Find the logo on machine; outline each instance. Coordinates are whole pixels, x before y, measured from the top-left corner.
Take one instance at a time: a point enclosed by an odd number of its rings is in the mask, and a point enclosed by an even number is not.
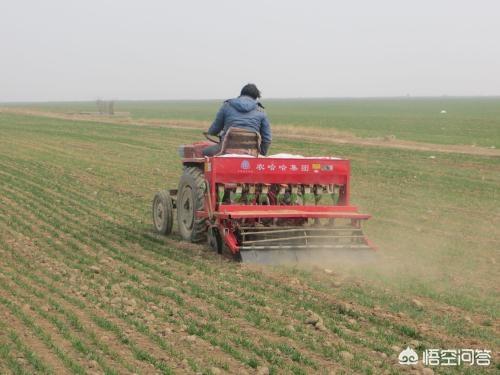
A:
[[[240,167],[242,170],[246,170],[250,169],[250,162],[246,159],[241,162]]]

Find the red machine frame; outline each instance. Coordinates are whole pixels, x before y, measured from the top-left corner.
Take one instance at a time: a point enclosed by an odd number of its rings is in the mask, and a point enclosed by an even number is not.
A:
[[[359,228],[361,220],[369,219],[371,215],[358,213],[357,208],[349,204],[350,192],[350,164],[349,160],[339,158],[319,157],[254,157],[243,155],[199,158],[186,158],[182,161],[185,165],[194,164],[198,165],[203,164],[207,183],[205,194],[205,210],[196,212],[197,217],[207,217],[213,225],[217,227],[222,238],[232,253],[236,254],[240,251],[237,239],[234,233],[235,219],[258,219],[267,218],[306,219],[310,218],[319,219],[323,218],[332,219],[350,219],[353,227]],[[274,184],[287,185],[334,185],[338,187],[339,197],[336,205],[262,205],[217,203],[217,184],[239,184],[268,185]],[[368,246],[375,247],[366,240]]]

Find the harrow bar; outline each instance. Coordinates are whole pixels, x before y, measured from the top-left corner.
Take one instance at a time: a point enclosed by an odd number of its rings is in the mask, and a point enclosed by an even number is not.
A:
[[[214,213],[214,216],[223,219],[266,218],[322,218],[341,219],[364,220],[369,219],[371,215],[358,213],[356,207],[352,206],[287,206],[283,205],[279,206],[255,205],[254,206],[246,205],[221,205],[219,211]]]

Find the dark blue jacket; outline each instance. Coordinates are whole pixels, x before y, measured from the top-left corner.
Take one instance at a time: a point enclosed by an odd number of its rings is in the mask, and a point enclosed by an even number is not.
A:
[[[272,139],[270,125],[266,114],[261,106],[252,98],[248,96],[241,96],[237,98],[226,100],[218,112],[214,121],[207,132],[212,135],[218,135],[223,138],[228,128],[233,126],[254,131],[260,133],[262,139],[261,152],[265,155],[268,149]]]

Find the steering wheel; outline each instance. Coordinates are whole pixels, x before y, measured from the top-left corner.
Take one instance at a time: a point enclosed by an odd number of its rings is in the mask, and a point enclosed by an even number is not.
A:
[[[211,135],[207,132],[203,132],[203,134],[207,140],[208,140],[214,143],[219,144],[220,142],[220,137],[215,138],[216,136]]]

